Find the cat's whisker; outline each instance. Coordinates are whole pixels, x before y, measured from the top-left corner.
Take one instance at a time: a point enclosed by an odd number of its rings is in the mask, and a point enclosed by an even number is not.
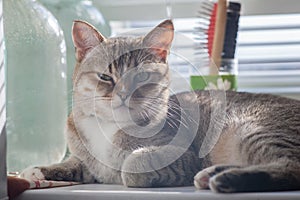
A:
[[[153,109],[152,107],[148,106],[147,108],[149,113],[150,112],[156,119],[158,118],[156,118],[159,113],[159,110]]]
[[[79,98],[78,98],[75,100],[72,101],[75,102],[87,100],[100,100],[98,99],[103,100],[109,100],[112,98],[108,97],[94,96],[87,96]]]
[[[171,117],[181,116],[181,119],[172,119],[175,120],[180,123],[176,123],[175,121],[169,121],[170,126],[174,128],[174,127],[178,128],[179,125],[183,125],[186,128],[188,128],[187,122],[186,118],[189,118],[190,121],[196,122],[186,114],[184,110],[181,109],[180,105],[177,104],[177,103],[170,100],[169,103],[168,108],[169,110],[167,114]],[[144,107],[150,112],[151,112],[155,118],[159,113],[161,111],[157,108],[153,106],[153,104],[162,103],[164,99],[160,98],[146,97],[140,98],[141,101],[146,101],[143,103],[145,103]]]
[[[158,101],[154,101],[150,100],[152,101],[148,101],[149,105],[153,105],[152,106],[156,104],[158,104],[162,106],[167,106],[167,102],[161,100],[161,101],[156,100]]]
[[[182,110],[180,106],[177,104],[173,104],[173,105],[168,107],[169,109],[167,114],[174,120],[175,120],[181,123],[184,127],[188,128],[188,123],[186,119],[188,117],[189,117],[184,110]],[[180,117],[180,119],[176,119],[176,117]]]
[[[92,105],[96,102],[105,100],[109,100],[110,99],[98,98],[87,98],[85,99],[79,99],[81,100],[72,101],[72,105],[71,103],[70,107],[78,106],[82,106],[86,104],[90,104]]]
[[[172,128],[174,128],[178,129],[179,128],[179,124],[178,124],[172,120],[167,120],[168,125]]]
[[[169,114],[173,116],[177,116],[175,115],[180,116],[181,114],[181,109],[179,108],[168,106],[168,114]]]
[[[183,125],[184,127],[188,129],[188,125],[183,121],[180,119],[173,119],[179,122],[179,125]]]
[[[152,105],[145,104],[143,107],[143,108],[147,109],[153,113],[155,115],[159,113],[159,110],[154,108]]]
[[[84,100],[72,101],[72,104],[75,105],[81,105],[86,103],[90,103],[90,104],[96,101],[93,99],[86,99]]]
[[[186,119],[184,112],[184,110],[183,112],[180,108],[180,110],[173,107],[169,107],[169,109],[167,115],[170,117],[167,117],[173,120],[175,120],[179,122],[180,125],[181,123],[184,127],[188,128],[187,122]],[[180,117],[179,118],[179,119],[176,118]]]
[[[148,111],[150,110],[146,111],[148,110],[144,110],[139,113],[142,117],[144,121],[147,121],[152,118],[150,117]]]
[[[148,109],[144,111],[151,113],[154,118],[157,119],[159,118],[157,117],[160,112],[162,112],[158,109],[155,109],[157,108],[152,106],[152,105],[145,104],[143,107],[145,108],[143,109]]]
[[[145,113],[143,114],[145,122],[147,120],[149,120],[149,116],[147,112],[145,110],[141,113]]]
[[[170,121],[167,121],[168,125],[172,128],[177,128],[178,130],[178,128],[177,124],[173,123],[170,123]],[[171,122],[173,122],[172,120]]]
[[[146,116],[145,111],[141,111],[143,112],[140,112],[140,114],[142,117],[144,121],[146,121],[146,117],[145,114]]]

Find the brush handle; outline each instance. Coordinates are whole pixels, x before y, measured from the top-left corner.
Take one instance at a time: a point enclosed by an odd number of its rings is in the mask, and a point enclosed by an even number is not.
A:
[[[217,75],[221,64],[221,60],[224,43],[226,25],[227,17],[227,0],[218,0],[217,10],[216,23],[215,28],[213,45],[212,52],[210,68],[210,75]]]
[[[236,41],[238,30],[239,21],[241,6],[241,4],[237,2],[229,2],[228,8],[227,11],[227,17],[226,30],[224,44],[222,56],[222,59],[234,59],[235,55],[236,45]]]

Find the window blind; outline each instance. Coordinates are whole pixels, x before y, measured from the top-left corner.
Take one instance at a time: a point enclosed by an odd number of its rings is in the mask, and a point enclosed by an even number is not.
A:
[[[241,16],[239,25],[239,29],[237,43],[236,57],[239,61],[238,76],[238,87],[240,91],[259,92],[273,93],[283,95],[300,99],[300,14],[284,14],[279,15],[265,15]],[[187,60],[196,59],[195,52],[195,46],[197,33],[195,31],[195,27],[199,19],[195,18],[186,18],[182,19],[174,19],[174,24],[176,32],[183,36],[183,39],[178,39],[174,41],[172,48],[172,52],[179,52],[180,56],[171,54],[169,61],[171,68],[179,72],[181,76],[188,78],[190,71],[188,66],[189,64]],[[153,27],[159,23],[159,21],[112,21],[111,23],[114,35],[121,35],[125,32],[131,35],[138,35],[146,32],[151,29],[143,29],[146,27]],[[176,85],[177,90],[181,86]],[[183,59],[182,57],[187,57],[187,59]],[[182,88],[184,91],[186,88]]]
[[[237,51],[237,56],[239,59],[239,84],[242,90],[257,92],[267,92],[297,96],[300,95],[300,14],[287,14],[285,15],[273,15],[251,16],[242,17],[240,22],[241,26],[240,26]]]

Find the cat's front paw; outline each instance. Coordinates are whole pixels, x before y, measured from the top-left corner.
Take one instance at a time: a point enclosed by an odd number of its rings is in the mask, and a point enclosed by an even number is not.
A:
[[[132,187],[157,187],[180,186],[184,186],[191,185],[195,174],[199,169],[200,167],[195,164],[197,160],[197,156],[192,152],[179,147],[169,145],[161,147],[150,147],[139,149],[135,151],[127,157],[123,164],[122,169],[122,180],[125,186]],[[179,159],[177,155],[181,155]]]
[[[45,180],[45,177],[40,168],[36,167],[31,167],[29,168],[28,168],[24,170],[23,171],[20,175],[20,177],[28,180],[35,181],[41,180]]]
[[[128,157],[124,162],[122,167],[122,171],[121,175],[122,179],[124,185],[128,187],[151,187],[155,186],[156,183],[159,178],[159,174],[154,170],[156,169],[151,169],[152,165],[151,163],[151,159],[146,153],[142,151],[137,151],[139,152],[135,152]]]
[[[69,170],[71,169],[65,167],[58,164],[54,165],[45,167],[40,167],[28,168],[23,171],[20,175],[21,178],[26,178],[24,179],[35,181],[40,180],[44,180],[63,181],[80,181],[81,175],[81,173],[78,173],[74,170]]]

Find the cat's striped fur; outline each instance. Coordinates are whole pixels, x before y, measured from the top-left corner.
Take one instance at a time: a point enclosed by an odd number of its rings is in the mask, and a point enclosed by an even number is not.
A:
[[[209,189],[218,192],[272,191],[300,189],[300,101],[264,94],[255,94],[234,92],[208,91],[186,92],[169,97],[169,80],[167,56],[173,37],[173,23],[167,19],[144,37],[112,38],[106,39],[90,25],[84,22],[76,21],[73,28],[73,38],[76,50],[77,65],[74,74],[74,103],[73,110],[68,119],[66,132],[71,155],[66,161],[51,166],[30,168],[23,172],[21,176],[32,179],[43,179],[77,181],[88,183],[97,182],[102,183],[123,184],[129,187],[152,187],[194,185],[198,188]],[[208,137],[214,138],[214,133],[217,138],[216,143],[205,157],[201,157],[201,147]]]

